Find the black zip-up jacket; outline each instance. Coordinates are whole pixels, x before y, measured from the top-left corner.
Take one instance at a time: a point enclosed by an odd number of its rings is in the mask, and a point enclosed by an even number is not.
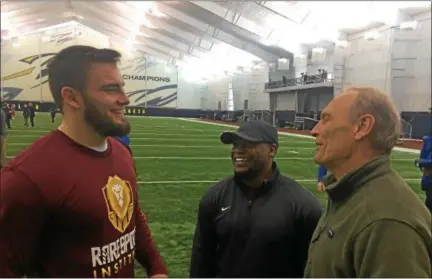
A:
[[[224,179],[211,187],[200,201],[197,224],[193,244],[190,275],[192,278],[227,277],[303,277],[310,241],[322,212],[322,207],[319,201],[307,190],[293,180],[280,174],[279,170],[274,162],[274,173],[272,179],[266,181],[262,187],[254,190],[243,184],[235,176]]]

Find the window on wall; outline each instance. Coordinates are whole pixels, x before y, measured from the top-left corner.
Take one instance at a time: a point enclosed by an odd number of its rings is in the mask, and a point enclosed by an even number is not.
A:
[[[232,85],[232,77],[229,78],[228,99],[228,111],[234,111],[234,99]]]

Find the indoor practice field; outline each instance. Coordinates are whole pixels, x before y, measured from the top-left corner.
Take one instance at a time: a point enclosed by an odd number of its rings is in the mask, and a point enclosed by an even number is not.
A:
[[[192,241],[199,199],[213,183],[232,173],[230,158],[230,146],[224,145],[219,141],[219,136],[222,131],[236,128],[171,118],[130,117],[130,121],[132,125],[131,144],[138,174],[140,202],[143,210],[147,215],[154,238],[168,268],[170,277],[188,277],[189,264]],[[326,193],[316,193],[316,180],[318,167],[313,161],[315,146],[313,139],[284,135],[280,135],[280,147],[276,156],[276,160],[282,173],[296,180],[316,195],[325,207]],[[37,138],[46,134],[58,126],[60,122],[60,114],[56,118],[56,123],[52,123],[48,114],[38,114],[35,120],[36,128],[25,128],[21,115],[14,119],[8,137],[7,154],[10,158],[27,147]],[[421,172],[414,165],[417,154],[408,152],[394,151],[392,155],[392,165],[424,201],[425,196],[420,187]],[[139,267],[135,277],[144,277],[143,270]]]

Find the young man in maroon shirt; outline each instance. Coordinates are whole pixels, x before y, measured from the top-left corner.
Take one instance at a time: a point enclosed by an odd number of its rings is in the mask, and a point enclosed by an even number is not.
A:
[[[54,99],[63,114],[63,120],[58,129],[39,139],[13,159],[1,172],[0,205],[0,277],[38,276],[43,277],[133,277],[135,258],[143,265],[150,277],[167,277],[167,271],[152,239],[146,218],[139,206],[136,176],[132,159],[127,149],[119,142],[111,137],[124,136],[130,132],[130,126],[122,111],[129,101],[123,89],[124,82],[116,64],[121,55],[117,51],[86,46],[73,46],[60,51],[49,65],[49,85]]]

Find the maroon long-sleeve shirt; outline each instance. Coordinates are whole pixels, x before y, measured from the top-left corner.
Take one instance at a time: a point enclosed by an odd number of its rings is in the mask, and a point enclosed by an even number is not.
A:
[[[132,159],[127,149],[114,139],[108,139],[108,149],[102,153],[82,146],[76,143],[60,131],[54,131],[37,141],[17,156],[5,167],[1,170],[0,203],[0,277],[30,276],[35,275],[43,277],[133,277],[135,257],[146,269],[149,276],[168,273],[152,239],[146,218],[140,209],[137,194],[137,182]]]

